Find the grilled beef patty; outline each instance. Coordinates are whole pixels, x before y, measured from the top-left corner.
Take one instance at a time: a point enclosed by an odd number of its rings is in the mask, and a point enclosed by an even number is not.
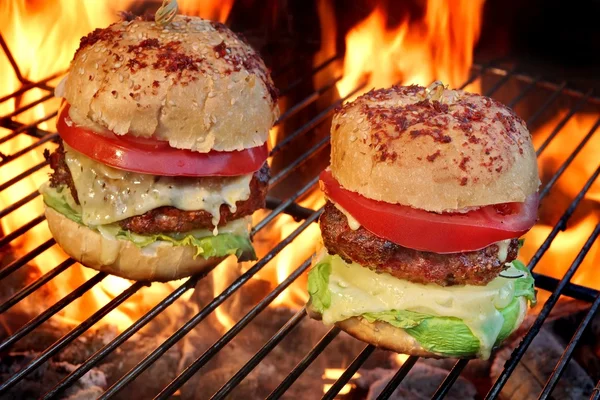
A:
[[[180,232],[185,232],[196,229],[213,229],[212,214],[204,210],[189,211],[181,210],[174,207],[166,206],[151,210],[141,215],[128,218],[118,222],[122,228],[140,234],[150,234]],[[233,220],[250,215],[257,209],[264,208],[269,176],[269,169],[266,162],[259,171],[255,172],[250,182],[250,197],[246,200],[236,202],[236,211],[232,213],[228,205],[220,205],[220,218],[218,226],[222,226]],[[62,142],[52,155],[46,150],[45,156],[54,172],[50,176],[50,187],[56,187],[62,185],[68,186],[75,201],[79,204],[77,193],[70,171],[65,161],[65,153]]]
[[[352,230],[348,225],[346,216],[328,201],[319,222],[324,243],[330,254],[337,254],[347,262],[354,262],[377,272],[386,272],[395,277],[417,283],[433,283],[443,286],[457,285],[462,284],[485,285],[495,278],[506,268],[504,264],[512,261],[517,257],[518,247],[518,239],[512,239],[508,248],[507,259],[502,263],[498,258],[499,247],[494,244],[477,251],[447,254],[420,251],[403,247],[375,235],[367,230],[362,226],[356,230]]]

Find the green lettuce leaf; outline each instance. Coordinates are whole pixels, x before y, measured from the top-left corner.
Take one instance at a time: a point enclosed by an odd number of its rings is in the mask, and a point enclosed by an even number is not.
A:
[[[309,272],[308,277],[308,291],[310,295],[312,308],[321,313],[331,305],[331,294],[328,288],[329,282],[329,278],[332,268],[330,262],[320,262],[313,267]]]
[[[247,261],[256,259],[254,249],[248,237],[244,237],[227,233],[214,236],[207,236],[199,238],[192,235],[187,235],[182,238],[177,238],[162,234],[151,235],[149,236],[136,234],[130,231],[120,230],[115,236],[115,238],[129,240],[139,247],[145,247],[157,241],[164,241],[172,243],[175,246],[194,246],[196,249],[195,257],[201,256],[206,259],[212,257],[222,257],[230,255],[235,255],[239,261]]]
[[[71,207],[64,194],[64,190],[69,190],[65,186],[61,186],[57,188],[51,188],[48,186],[43,186],[40,191],[43,195],[43,199],[46,205],[52,208],[58,212],[64,215],[68,218],[79,224],[82,224],[81,214],[77,211]]]
[[[460,357],[475,354],[479,349],[480,343],[465,323],[460,318],[446,317],[439,317],[405,310],[403,311],[390,311],[378,313],[366,313],[360,316],[370,322],[381,321],[405,330],[419,342],[421,346],[429,351],[452,357]],[[499,310],[505,319],[496,341],[496,345],[510,335],[515,327],[520,313],[520,304],[516,297],[507,307]]]
[[[396,327],[406,329],[415,327],[422,323],[426,319],[432,318],[431,315],[424,314],[405,310],[391,310],[391,311],[372,313],[363,313],[361,316],[371,323],[377,321],[381,321],[386,322]]]
[[[515,268],[522,272],[524,276],[516,279],[515,284],[515,297],[521,296],[526,298],[529,302],[532,307],[537,303],[536,297],[535,282],[533,277],[528,269],[522,262],[518,260],[514,260],[512,264]]]
[[[142,248],[158,241],[169,242],[175,246],[194,246],[196,250],[195,257],[201,256],[206,259],[213,257],[224,257],[230,255],[235,255],[239,261],[257,260],[255,252],[249,237],[225,233],[219,234],[215,236],[211,235],[206,236],[206,232],[201,230],[198,237],[196,232],[184,233],[177,233],[173,235],[162,234],[150,235],[141,235],[122,229],[118,224],[110,224],[91,228],[118,239],[131,241],[137,246]],[[45,186],[41,189],[45,204],[77,223],[84,225],[80,213],[72,207],[64,191],[69,189],[63,186],[56,188]]]
[[[405,330],[419,342],[421,346],[429,351],[451,357],[471,356],[480,350],[480,343],[478,338],[474,336],[466,324],[460,318],[435,316],[422,313],[404,310],[391,310],[386,312],[366,313],[359,316],[370,322],[380,321]],[[529,300],[531,304],[535,304],[534,280],[527,268],[521,262],[514,260],[513,265],[524,274],[515,279],[515,291],[513,300],[505,307],[498,310],[503,316],[504,321],[496,340],[497,345],[510,335],[516,326],[521,312],[519,297],[524,297]],[[308,276],[308,291],[310,295],[312,308],[321,313],[331,305],[331,294],[328,287],[332,267],[326,258],[312,268]]]

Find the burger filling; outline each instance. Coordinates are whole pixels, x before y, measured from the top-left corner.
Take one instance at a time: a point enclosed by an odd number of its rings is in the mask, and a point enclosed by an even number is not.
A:
[[[506,264],[516,259],[519,243],[517,239],[500,242],[477,251],[446,254],[441,254],[416,250],[404,247],[375,235],[361,226],[356,227],[354,219],[328,201],[320,220],[321,233],[325,245],[331,254],[336,254],[348,262],[354,262],[378,272],[386,272],[397,278],[409,280],[416,283],[433,283],[444,286],[460,284],[485,285],[495,278],[506,268]]]
[[[196,247],[196,253],[206,258],[236,254],[240,260],[256,258],[248,234],[248,216],[264,205],[268,176],[267,166],[254,174],[232,177],[172,177],[143,174],[115,169],[93,160],[63,144],[49,157],[51,166],[54,170],[49,183],[41,188],[45,203],[72,220],[113,238],[131,241],[142,248],[157,242],[168,242],[174,245],[191,245]]]
[[[503,273],[484,286],[460,285],[445,287],[434,284],[415,283],[404,279],[399,279],[387,273],[378,273],[353,262],[347,262],[337,255],[329,255],[324,248],[319,255],[315,266],[309,273],[308,288],[311,298],[311,307],[321,314],[324,322],[330,324],[359,316],[370,322],[380,321],[405,330],[410,335],[424,348],[433,353],[450,357],[469,356],[475,354],[487,360],[494,345],[502,341],[521,323],[524,316],[524,298],[535,303],[534,281],[526,267],[517,260],[511,262]]]
[[[320,225],[325,248],[319,253],[314,268],[309,272],[308,285],[312,308],[321,314],[324,322],[330,324],[358,316],[370,322],[380,321],[405,330],[424,348],[433,353],[449,357],[478,356],[487,360],[494,345],[502,341],[523,321],[526,300],[535,303],[534,281],[530,273],[522,263],[516,260],[519,244],[517,239],[506,240],[476,251],[446,254],[441,254],[410,249],[384,239],[366,230],[342,209],[328,201],[320,220]]]

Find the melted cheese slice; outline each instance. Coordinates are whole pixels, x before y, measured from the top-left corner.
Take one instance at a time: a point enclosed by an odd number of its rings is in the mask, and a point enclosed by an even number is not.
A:
[[[488,356],[500,332],[504,319],[498,310],[508,306],[514,296],[514,280],[498,277],[485,286],[464,285],[444,287],[433,284],[418,284],[396,278],[386,273],[376,273],[355,263],[349,264],[345,262],[338,256],[329,256],[325,254],[320,257],[329,257],[332,269],[328,285],[331,295],[331,304],[322,314],[323,322],[330,324],[367,313],[383,312],[393,310],[407,310],[437,316],[460,318],[470,329],[474,336],[481,342],[480,353]],[[521,274],[512,266],[505,271],[507,276]]]
[[[220,219],[220,207],[224,204],[228,205],[231,211],[235,212],[237,202],[249,199],[252,174],[235,177],[171,177],[143,174],[116,169],[97,162],[75,151],[64,143],[66,163],[71,173],[82,210],[82,220],[86,225],[93,226],[108,224],[141,214],[161,206],[171,206],[183,210],[205,210],[213,216],[212,222],[215,227]]]

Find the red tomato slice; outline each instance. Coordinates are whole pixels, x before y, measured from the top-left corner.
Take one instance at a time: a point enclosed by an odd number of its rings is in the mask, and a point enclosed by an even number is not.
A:
[[[170,147],[169,142],[148,138],[139,138],[127,136],[119,136],[109,131],[95,132],[75,125],[68,115],[69,106],[65,101],[58,116],[57,129],[60,136],[69,146],[93,159],[115,168],[147,174],[169,176],[236,176],[252,173],[261,168],[268,156],[267,144],[245,150],[228,152],[214,151],[207,153],[202,153]]]
[[[498,241],[520,237],[536,223],[539,198],[537,193],[528,197],[524,203],[509,203],[487,206],[467,213],[441,214],[415,209],[411,207],[369,199],[361,195],[342,188],[327,169],[320,174],[320,186],[326,196],[346,210],[366,229],[378,236],[405,247],[423,251],[439,253],[451,253],[480,250]]]

